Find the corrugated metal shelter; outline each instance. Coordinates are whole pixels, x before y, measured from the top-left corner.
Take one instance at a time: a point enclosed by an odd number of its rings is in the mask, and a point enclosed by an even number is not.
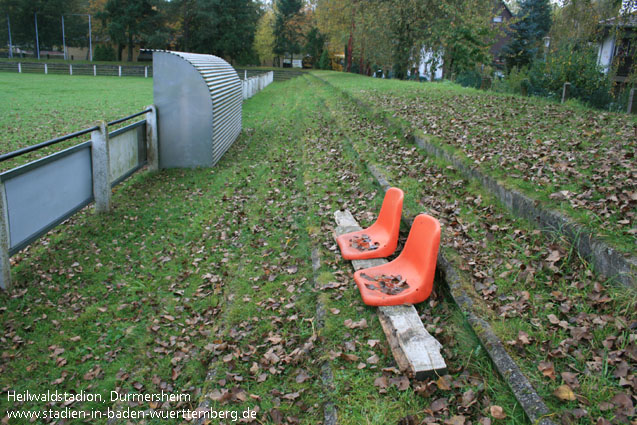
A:
[[[237,138],[241,130],[242,100],[242,86],[239,77],[230,64],[217,56],[169,51],[153,51],[154,83],[154,102],[157,108],[158,120],[159,155],[159,167],[166,168],[210,167],[217,163],[222,156]]]

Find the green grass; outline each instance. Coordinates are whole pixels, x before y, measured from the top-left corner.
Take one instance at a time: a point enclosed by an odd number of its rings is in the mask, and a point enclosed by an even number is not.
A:
[[[16,74],[0,72],[0,131],[2,135],[0,142],[0,153],[6,153],[57,137],[91,127],[99,120],[110,121],[141,111],[147,106],[153,104],[152,79],[138,79],[102,77],[24,74]],[[68,141],[1,163],[0,170],[6,170],[88,139],[91,135],[87,135],[82,138]]]
[[[637,221],[637,209],[634,202],[636,166],[635,155],[637,121],[634,116],[598,111],[571,104],[561,105],[539,98],[530,98],[464,88],[450,83],[421,83],[376,79],[341,73],[317,73],[352,96],[372,104],[380,111],[409,127],[433,136],[439,145],[458,154],[469,165],[478,166],[485,172],[553,208],[563,212],[589,228],[612,245],[626,252],[635,254]],[[559,194],[567,190],[566,197]]]
[[[270,423],[279,415],[293,423],[314,424],[322,420],[322,402],[332,399],[338,407],[339,424],[394,423],[407,416],[424,419],[433,401],[445,398],[449,406],[434,413],[441,421],[460,414],[476,422],[487,416],[490,405],[501,405],[508,417],[499,423],[528,423],[505,384],[500,380],[458,311],[437,292],[418,309],[429,330],[444,344],[450,390],[432,380],[401,390],[392,385],[383,392],[373,384],[379,376],[396,377],[383,369],[395,365],[374,309],[364,306],[351,280],[352,266],[336,254],[332,237],[334,209],[348,207],[366,225],[379,209],[382,197],[345,134],[339,130],[326,103],[330,94],[318,81],[304,77],[272,85],[244,104],[243,133],[217,166],[211,169],[175,170],[137,174],[115,190],[112,213],[97,215],[87,208],[11,259],[14,289],[0,296],[4,346],[0,358],[0,387],[20,392],[75,391],[108,394],[117,388],[124,392],[156,393],[162,391],[189,394],[192,402],[168,407],[195,408],[201,400],[210,399],[214,408],[242,410],[249,406],[257,410],[260,423]],[[330,360],[334,374],[333,391],[321,386],[320,366],[336,352],[356,354],[360,360],[352,362],[340,357]],[[319,282],[336,280],[346,283],[340,290],[315,288],[310,256],[312,248],[320,250]],[[44,403],[13,404],[2,397],[0,409],[44,409]],[[328,309],[324,329],[316,326],[316,306],[320,298]],[[71,409],[104,409],[112,403],[75,403]],[[357,330],[344,327],[347,318],[357,321],[366,318],[368,326]],[[456,403],[471,390],[476,402],[463,408]],[[226,390],[235,397],[225,403],[217,400]],[[112,96],[122,96],[133,88],[119,87]],[[83,97],[84,86],[70,98]],[[376,354],[378,363],[366,360]],[[310,379],[296,379],[306,373]]]
[[[464,289],[473,297],[475,309],[490,322],[501,339],[506,342],[511,355],[522,365],[522,369],[554,411],[566,416],[578,403],[563,403],[552,394],[561,383],[560,372],[575,373],[582,382],[576,390],[589,414],[586,420],[603,416],[612,417],[613,411],[603,412],[594,407],[625,391],[618,376],[613,375],[614,366],[630,359],[598,360],[607,358],[607,350],[622,350],[629,342],[624,323],[632,323],[637,319],[634,309],[635,291],[616,287],[596,278],[589,265],[578,256],[572,246],[558,234],[547,236],[524,220],[516,218],[475,182],[466,181],[448,162],[428,157],[394,130],[386,128],[377,115],[366,109],[357,108],[335,89],[325,85],[325,101],[339,130],[347,135],[362,162],[373,164],[387,176],[390,183],[405,190],[405,209],[410,214],[425,212],[439,219],[443,228],[442,250],[463,273]],[[544,377],[537,365],[548,360],[553,362],[556,376],[551,379]],[[560,259],[552,264],[547,261],[553,251],[559,253]],[[529,336],[529,343],[522,343],[518,339],[521,331]],[[608,372],[599,374],[597,369],[602,363]],[[618,317],[621,324],[605,319],[611,316]],[[561,324],[552,323],[550,315],[555,315]]]

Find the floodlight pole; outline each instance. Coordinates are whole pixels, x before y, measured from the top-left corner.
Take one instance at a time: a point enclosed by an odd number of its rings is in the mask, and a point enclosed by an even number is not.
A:
[[[89,36],[89,60],[93,62],[92,41],[92,34],[91,15],[89,14],[67,14],[70,16],[88,16]],[[62,14],[62,20],[63,38],[64,40],[64,18]],[[66,46],[65,48],[65,60],[66,58]]]
[[[7,13],[8,32],[9,40],[8,38],[9,44],[9,58],[13,58],[13,52],[11,35],[10,18],[8,14]]]
[[[35,23],[36,41],[37,53],[37,57],[38,61],[40,59],[40,55],[39,38],[38,33],[37,16],[37,12],[34,13],[35,19]]]
[[[64,17],[65,16],[61,15],[62,29],[63,47],[64,59],[67,60],[67,51],[65,41],[65,34]]]
[[[89,32],[89,51],[90,59],[91,63],[93,61],[92,42],[92,38],[91,19],[91,15],[89,14],[88,13]]]

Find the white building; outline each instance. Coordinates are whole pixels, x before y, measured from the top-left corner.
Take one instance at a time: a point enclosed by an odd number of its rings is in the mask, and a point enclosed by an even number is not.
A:
[[[622,6],[618,17],[605,20],[599,23],[605,29],[604,36],[599,44],[598,51],[598,58],[597,62],[607,74],[615,61],[618,67],[616,80],[623,81],[630,72],[633,65],[635,53],[635,48],[633,40],[635,32],[637,28],[637,5],[635,0],[623,0]]]

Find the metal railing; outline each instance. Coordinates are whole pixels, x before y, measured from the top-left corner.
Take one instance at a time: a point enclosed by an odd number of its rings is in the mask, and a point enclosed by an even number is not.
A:
[[[0,173],[0,288],[7,288],[10,284],[10,263],[9,258],[92,202],[98,212],[104,212],[110,209],[111,189],[148,163],[150,169],[157,169],[157,132],[155,107],[151,106],[143,111],[108,123],[104,123],[31,146],[1,155],[0,162],[90,133],[92,139],[4,172]],[[143,115],[144,119],[110,132],[107,128]]]

